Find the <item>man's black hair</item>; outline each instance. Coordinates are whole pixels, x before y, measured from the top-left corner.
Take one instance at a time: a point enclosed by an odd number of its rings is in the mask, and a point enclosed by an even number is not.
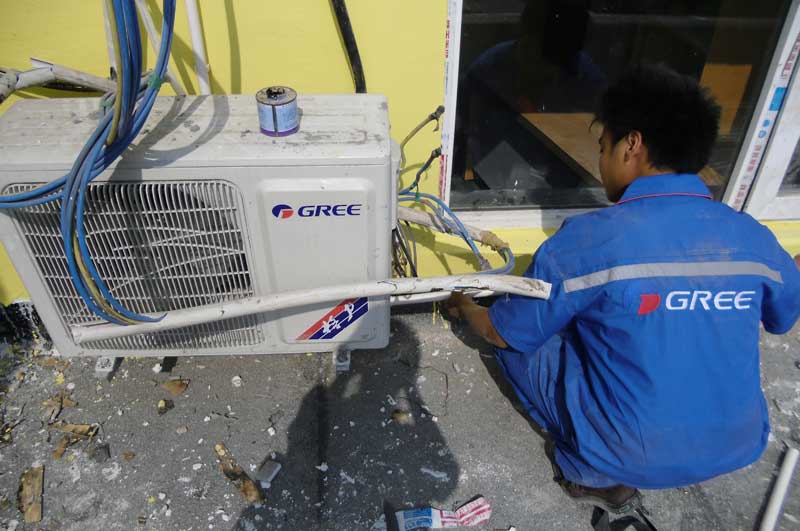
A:
[[[680,173],[697,173],[706,165],[717,137],[720,114],[720,108],[708,90],[699,86],[693,78],[678,73],[662,65],[641,65],[628,69],[614,85],[610,86],[601,99],[596,118],[609,131],[614,145],[631,131],[639,131],[647,148],[651,164],[657,168],[668,168]]]

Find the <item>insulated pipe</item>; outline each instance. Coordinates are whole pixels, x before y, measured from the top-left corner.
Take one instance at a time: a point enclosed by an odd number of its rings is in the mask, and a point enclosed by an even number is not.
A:
[[[428,293],[403,295],[397,295],[390,297],[390,306],[401,306],[415,304],[435,302],[446,300],[451,294],[451,292],[432,292]],[[470,296],[474,298],[479,298],[492,296],[496,295],[496,292],[487,290],[473,292],[465,292]]]
[[[202,95],[210,95],[209,74],[209,67],[207,61],[205,50],[205,46],[199,14],[197,0],[185,0],[187,16],[190,30],[196,70],[198,78],[199,92]]]
[[[141,323],[125,326],[110,324],[71,327],[75,344],[129,336],[144,333],[152,333],[250,315],[315,304],[334,302],[349,298],[376,297],[445,291],[488,290],[544,299],[549,297],[551,285],[540,280],[508,275],[480,275],[475,274],[443,277],[391,279],[354,284],[281,292],[224,303],[168,312],[157,322]]]
[[[161,42],[161,38],[156,29],[152,18],[144,0],[135,0],[136,6],[151,45],[157,54]],[[170,84],[177,96],[187,95],[169,63],[168,60],[165,78]]]
[[[96,90],[100,92],[110,92],[116,90],[116,85],[112,81],[56,64],[51,64],[31,59],[44,66],[21,72],[1,67],[0,71],[5,72],[0,79],[0,102],[16,90],[21,90],[31,87],[40,86],[59,81],[66,82]],[[14,87],[10,84],[13,79]]]
[[[791,479],[800,454],[796,448],[788,448],[785,454],[779,474],[772,491],[759,530],[762,531],[773,531],[781,514],[783,504],[789,489]]]
[[[451,229],[442,222],[440,218],[432,214],[406,207],[398,206],[398,219],[429,227],[440,232],[451,234],[455,234]],[[465,225],[470,238],[489,246],[496,251],[500,251],[502,249],[509,248],[508,244],[491,232]]]

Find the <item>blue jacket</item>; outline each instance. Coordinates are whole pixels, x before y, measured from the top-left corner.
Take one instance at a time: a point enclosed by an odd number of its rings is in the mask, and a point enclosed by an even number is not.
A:
[[[773,335],[788,332],[800,316],[800,271],[769,230],[750,217],[712,200],[708,189],[697,175],[674,174],[643,177],[633,181],[617,205],[566,220],[562,228],[539,248],[525,276],[553,283],[549,300],[509,296],[495,302],[489,315],[500,336],[514,349],[531,356],[550,338],[561,331],[580,364],[567,365],[562,382],[573,440],[565,442],[592,467],[619,483],[645,488],[666,488],[695,483],[755,462],[765,448],[769,432],[768,414],[759,379],[759,321]]]

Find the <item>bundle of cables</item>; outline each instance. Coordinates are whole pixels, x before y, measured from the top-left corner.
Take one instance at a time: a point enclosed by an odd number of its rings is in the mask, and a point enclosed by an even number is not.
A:
[[[104,112],[99,124],[81,150],[69,173],[63,177],[30,191],[0,197],[0,209],[23,208],[61,200],[60,229],[69,271],[76,290],[91,311],[109,322],[123,325],[141,322],[153,322],[159,319],[138,314],[127,309],[114,298],[99,274],[89,253],[84,224],[84,213],[89,183],[104,171],[125,151],[141,130],[150,112],[163,80],[168,63],[173,34],[176,0],[164,0],[162,33],[156,66],[150,74],[143,77],[142,66],[142,44],[135,4],[135,0],[105,0],[112,20],[112,30],[117,68],[117,90],[102,97]]]
[[[431,152],[430,156],[417,172],[414,180],[410,185],[398,191],[398,201],[419,204],[432,211],[452,234],[461,237],[468,246],[477,259],[482,273],[491,274],[509,274],[513,271],[515,264],[515,258],[509,247],[505,247],[498,250],[505,262],[503,266],[493,269],[486,258],[482,255],[467,229],[455,213],[437,196],[419,191],[419,185],[422,175],[441,154],[441,148],[437,148]],[[440,107],[432,113],[407,136],[401,144],[401,169],[405,162],[404,149],[409,140],[426,124],[439,118],[444,111],[444,107]],[[398,224],[398,244],[406,256],[413,273],[416,277],[416,251],[410,254],[408,240]]]

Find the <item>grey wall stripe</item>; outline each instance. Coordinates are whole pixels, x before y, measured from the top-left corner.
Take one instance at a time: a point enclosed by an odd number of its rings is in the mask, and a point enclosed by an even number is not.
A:
[[[643,278],[671,277],[714,276],[726,276],[749,275],[766,277],[778,283],[782,283],[782,277],[780,273],[761,263],[746,261],[718,261],[714,262],[651,263],[647,263],[618,266],[588,274],[583,276],[571,278],[564,281],[564,289],[567,293],[599,286],[616,281]]]

